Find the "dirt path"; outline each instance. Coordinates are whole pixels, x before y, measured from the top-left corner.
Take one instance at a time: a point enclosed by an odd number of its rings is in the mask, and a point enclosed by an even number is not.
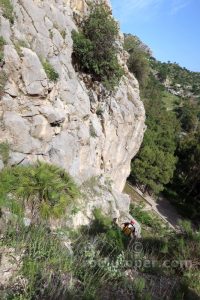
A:
[[[177,231],[179,231],[179,226],[178,224],[181,219],[182,221],[182,218],[177,212],[175,208],[173,207],[169,201],[161,197],[156,201],[151,197],[143,194],[140,190],[127,183],[127,185],[125,189],[125,193],[128,193],[133,200],[134,201],[145,201],[147,210],[153,210],[164,222],[168,223],[170,227]]]

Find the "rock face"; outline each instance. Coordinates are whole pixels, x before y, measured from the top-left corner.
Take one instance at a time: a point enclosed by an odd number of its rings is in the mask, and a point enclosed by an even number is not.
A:
[[[4,63],[0,71],[6,73],[8,80],[4,89],[4,94],[0,102],[0,143],[7,141],[10,146],[10,164],[27,163],[39,160],[44,160],[64,167],[77,181],[82,182],[93,176],[102,175],[111,179],[113,187],[119,192],[123,189],[127,177],[130,171],[130,162],[132,158],[138,151],[142,141],[145,128],[145,115],[144,108],[139,96],[139,88],[137,80],[128,72],[125,62],[127,55],[122,49],[118,56],[124,66],[125,74],[115,92],[111,94],[106,93],[100,84],[96,90],[88,88],[86,84],[86,75],[77,74],[73,67],[71,58],[73,42],[71,36],[71,31],[77,28],[73,18],[74,12],[84,15],[88,8],[88,0],[12,0],[15,18],[13,26],[1,14],[0,25],[1,23],[0,33],[6,41],[4,48]],[[48,79],[41,62],[48,60],[60,77],[57,82],[53,82]]]

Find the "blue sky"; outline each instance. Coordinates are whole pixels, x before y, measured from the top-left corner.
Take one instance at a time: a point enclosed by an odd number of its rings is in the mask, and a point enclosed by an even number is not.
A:
[[[135,34],[145,43],[150,47],[153,52],[153,54],[158,60],[176,62],[192,71],[196,71],[200,72],[200,0],[110,0],[115,18],[120,22],[122,32]]]

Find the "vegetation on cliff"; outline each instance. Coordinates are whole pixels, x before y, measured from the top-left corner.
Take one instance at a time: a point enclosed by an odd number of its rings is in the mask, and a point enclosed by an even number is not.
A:
[[[7,207],[13,213],[22,217],[25,213],[25,207],[28,207],[31,213],[32,222],[37,224],[40,214],[43,219],[47,219],[51,217],[59,217],[65,213],[67,205],[79,195],[79,191],[78,188],[70,176],[63,170],[55,166],[40,162],[35,165],[8,167],[4,169],[0,174],[0,201],[1,207]]]
[[[131,72],[135,75],[139,82],[141,86],[145,86],[149,75],[150,73],[150,69],[149,60],[148,62],[149,55],[141,48],[139,43],[135,36],[129,35],[125,35],[124,47],[125,49],[129,54],[130,55],[127,64],[130,71]]]
[[[81,71],[91,74],[93,79],[102,82],[107,89],[112,90],[118,83],[123,74],[123,70],[118,61],[117,54],[118,53],[116,43],[116,39],[119,33],[118,28],[117,22],[113,18],[107,8],[102,5],[98,5],[93,7],[88,18],[85,19],[81,25],[80,32],[73,31],[72,36],[74,44],[73,45],[73,56],[75,63]]]
[[[0,7],[1,7],[3,12],[3,16],[8,19],[9,19],[9,20],[13,25],[14,21],[13,10],[13,6],[10,0],[0,0]]]

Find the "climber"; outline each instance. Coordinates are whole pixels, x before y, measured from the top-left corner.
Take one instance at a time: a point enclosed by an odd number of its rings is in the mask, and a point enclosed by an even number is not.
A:
[[[129,222],[122,223],[123,227],[124,228],[122,230],[124,234],[132,238],[140,238],[141,236],[141,228],[139,224],[136,220],[132,220]]]
[[[123,227],[122,232],[123,230],[123,232],[126,236],[130,236],[131,238],[135,237],[135,226],[134,228],[135,221],[133,220],[130,221],[132,222],[128,222],[122,223]]]

